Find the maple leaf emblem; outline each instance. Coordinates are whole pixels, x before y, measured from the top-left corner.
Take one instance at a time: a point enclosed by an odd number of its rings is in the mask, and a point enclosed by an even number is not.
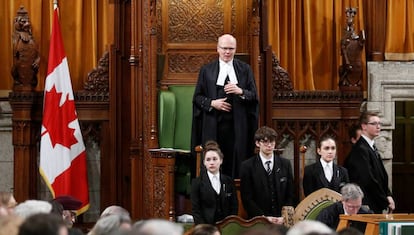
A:
[[[75,129],[69,127],[69,123],[75,120],[77,117],[75,113],[75,105],[73,100],[69,100],[69,94],[67,95],[66,100],[60,108],[59,104],[62,96],[62,92],[57,92],[54,85],[50,91],[51,92],[46,92],[45,97],[44,105],[43,126],[46,128],[51,140],[52,145],[54,148],[56,144],[60,144],[68,148],[70,148],[74,144],[78,142],[75,137],[74,134]]]

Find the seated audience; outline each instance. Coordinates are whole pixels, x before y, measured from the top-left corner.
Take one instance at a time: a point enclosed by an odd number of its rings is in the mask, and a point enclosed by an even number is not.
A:
[[[55,214],[50,214],[38,213],[40,214],[35,214],[28,217],[25,220],[21,225],[19,231],[19,235],[68,235],[68,230],[62,218]]]
[[[238,211],[238,201],[233,179],[232,178],[221,173],[220,168],[223,162],[223,154],[215,141],[207,141],[204,147],[203,162],[204,166],[200,171],[200,176],[192,181],[191,195],[192,211],[192,216],[193,214],[195,224],[214,224],[229,215],[237,215]]]
[[[4,216],[0,216],[0,235],[17,235],[19,230],[19,228],[23,221],[23,219],[15,215],[6,215]]]
[[[288,230],[287,235],[335,235],[336,233],[330,228],[326,225],[318,221],[312,220],[302,220],[304,221],[300,221]]]
[[[361,189],[357,184],[349,183],[342,187],[341,192],[342,196],[342,200],[331,205],[323,209],[318,216],[317,220],[324,223],[333,229],[336,229],[339,223],[339,215],[342,214],[352,215],[355,214],[363,214],[372,213],[372,212],[362,207],[361,206],[364,195]],[[363,227],[359,229],[364,229]]]
[[[193,228],[188,234],[189,235],[221,235],[221,234],[219,230],[216,226],[209,224],[199,224],[194,227]]]
[[[49,202],[40,200],[27,200],[17,205],[14,210],[14,214],[15,214],[23,219],[25,219],[33,215],[41,213],[46,214],[47,214],[51,213],[52,207],[52,206]]]
[[[68,228],[68,235],[84,235],[84,234],[81,229],[72,227],[73,228]]]
[[[0,216],[5,215],[11,214],[11,213],[16,205],[17,205],[17,203],[12,193],[8,192],[0,192]]]
[[[61,204],[63,208],[62,215],[67,227],[71,228],[76,221],[77,213],[77,212],[81,207],[82,203],[81,201],[69,195],[62,195],[53,199],[52,202],[54,203],[56,202]]]
[[[148,219],[150,220],[145,220],[136,222],[132,227],[130,235],[182,235],[183,233],[183,228],[182,226],[170,221],[162,219]]]
[[[130,213],[124,208],[120,206],[114,205],[106,207],[100,216],[102,218],[111,215],[116,215],[120,216],[121,222],[121,228],[128,229],[132,228],[131,227],[131,220]]]
[[[349,183],[349,178],[347,170],[345,168],[334,163],[334,159],[336,158],[336,151],[337,149],[335,140],[331,137],[327,136],[321,138],[318,145],[317,149],[317,153],[320,157],[316,162],[312,164],[305,167],[303,181],[303,185],[304,195],[307,196],[313,192],[319,189],[324,188],[328,188],[338,192],[340,192],[340,188],[347,183]]]
[[[124,221],[123,221],[121,216],[120,215],[112,214],[114,215],[109,215],[99,218],[95,225],[94,226],[88,234],[91,235],[106,235],[119,234],[123,232],[126,232],[130,230],[130,227],[127,227],[123,226]]]
[[[281,210],[284,205],[293,205],[294,200],[293,187],[293,175],[290,161],[278,155],[274,152],[275,148],[277,135],[275,130],[266,126],[262,126],[256,132],[254,138],[256,146],[259,148],[259,153],[255,156],[248,159],[242,162],[240,172],[240,188],[242,202],[249,218],[257,216],[265,216],[271,223],[281,224],[285,221],[281,215]]]

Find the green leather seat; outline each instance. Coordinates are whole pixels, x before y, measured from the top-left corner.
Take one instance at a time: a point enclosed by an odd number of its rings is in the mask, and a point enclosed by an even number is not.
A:
[[[163,90],[159,92],[159,148],[170,148],[190,151],[191,141],[192,110],[192,102],[195,86],[193,85],[170,85],[168,90]]]
[[[167,90],[161,90],[159,93],[159,115],[158,119],[159,125],[159,147],[172,149],[181,152],[182,154],[176,157],[175,180],[175,192],[187,195],[189,195],[191,187],[191,175],[193,163],[189,156],[191,145],[192,112],[192,100],[195,88],[195,85],[170,85]]]

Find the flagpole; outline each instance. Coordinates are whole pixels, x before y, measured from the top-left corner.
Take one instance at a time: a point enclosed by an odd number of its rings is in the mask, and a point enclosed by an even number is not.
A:
[[[53,0],[53,10],[58,9],[60,9],[58,7],[58,0]],[[58,11],[58,18],[59,16],[59,10]]]

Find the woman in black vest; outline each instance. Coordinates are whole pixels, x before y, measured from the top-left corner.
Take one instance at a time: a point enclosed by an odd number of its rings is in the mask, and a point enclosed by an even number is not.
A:
[[[200,172],[200,176],[193,180],[191,192],[192,212],[195,224],[214,224],[229,215],[237,215],[238,211],[238,202],[235,188],[233,180],[231,177],[224,175],[220,173],[220,167],[223,161],[223,155],[218,145],[215,141],[207,141],[204,148],[203,161],[204,166]]]
[[[340,192],[340,188],[347,183],[349,183],[349,178],[347,170],[345,168],[334,163],[334,160],[336,156],[336,141],[331,137],[327,136],[321,138],[318,145],[317,152],[320,157],[316,162],[312,164],[305,167],[303,182],[304,195],[306,196],[317,190],[321,188],[328,188],[338,192]]]

